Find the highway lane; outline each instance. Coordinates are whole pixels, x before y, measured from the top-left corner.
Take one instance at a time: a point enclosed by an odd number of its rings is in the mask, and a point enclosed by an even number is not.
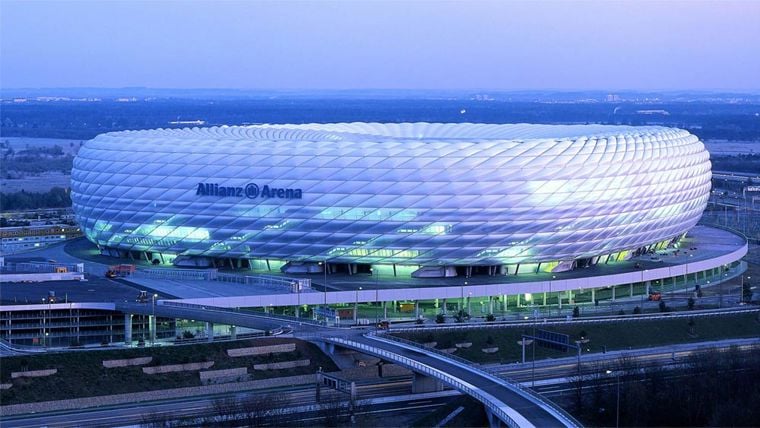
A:
[[[746,339],[732,339],[717,341],[675,345],[622,351],[616,351],[603,354],[598,353],[583,356],[581,362],[581,375],[597,374],[607,369],[613,369],[624,359],[625,363],[638,368],[673,367],[683,364],[690,356],[703,352],[713,352],[715,348],[726,349],[737,345],[741,350],[760,346],[760,338],[750,338]],[[535,384],[537,391],[543,393],[550,391],[549,385],[561,384],[578,375],[577,357],[568,357],[560,359],[536,361],[535,369],[531,363],[492,366],[487,369],[498,375],[521,383],[525,386],[531,386]]]
[[[144,421],[144,415],[184,417],[203,417],[213,411],[214,403],[220,400],[231,398],[242,399],[253,394],[283,394],[290,406],[316,405],[314,385],[295,386],[200,396],[129,404],[78,410],[29,415],[3,416],[2,427],[15,428],[35,427],[110,426],[138,424]],[[361,382],[357,386],[357,395],[360,400],[382,397],[401,397],[411,394],[411,376],[400,376],[392,378]],[[323,397],[331,395],[346,398],[345,394],[323,389]]]

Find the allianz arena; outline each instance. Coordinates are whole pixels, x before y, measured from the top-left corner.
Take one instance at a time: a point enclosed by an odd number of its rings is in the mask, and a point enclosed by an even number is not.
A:
[[[109,255],[146,257],[185,266],[220,262],[252,268],[262,263],[278,263],[284,270],[321,263],[423,267],[470,266],[497,268],[503,273],[516,273],[520,269],[559,271],[611,257],[617,259],[677,240],[698,222],[708,199],[712,179],[709,155],[697,137],[683,130],[660,127],[581,125],[378,123],[342,123],[334,124],[267,125],[113,132],[97,136],[82,147],[73,164],[72,197],[76,217],[88,239]]]

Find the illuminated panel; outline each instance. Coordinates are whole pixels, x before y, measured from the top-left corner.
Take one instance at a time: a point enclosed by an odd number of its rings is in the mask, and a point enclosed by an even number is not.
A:
[[[191,256],[242,257],[253,259],[420,265],[487,265],[534,265],[542,271],[561,261],[612,254],[620,260],[631,250],[659,243],[661,247],[690,229],[699,219],[709,197],[711,165],[703,143],[686,131],[661,127],[583,125],[399,124],[354,123],[342,124],[267,125],[113,132],[101,135],[84,144],[73,164],[72,197],[76,217],[88,239],[106,247]]]

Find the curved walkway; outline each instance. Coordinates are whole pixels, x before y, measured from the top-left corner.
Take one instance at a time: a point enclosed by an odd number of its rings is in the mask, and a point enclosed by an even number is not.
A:
[[[510,427],[580,427],[581,424],[561,409],[531,391],[522,388],[474,367],[466,362],[461,362],[450,357],[431,353],[429,349],[417,347],[385,338],[371,335],[347,338],[339,337],[324,338],[325,341],[381,358],[406,367],[416,372],[435,378],[472,397],[483,403],[488,412]]]

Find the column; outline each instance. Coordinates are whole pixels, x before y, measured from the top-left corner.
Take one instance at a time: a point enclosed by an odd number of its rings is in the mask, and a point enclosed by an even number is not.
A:
[[[206,322],[206,336],[207,342],[213,342],[214,336],[214,324],[211,322]]]
[[[149,315],[149,333],[150,339],[152,343],[155,342],[156,338],[156,317],[152,315]]]
[[[236,327],[235,325],[231,325],[229,329],[230,329],[230,335],[232,340],[236,340],[237,336],[236,335]]]
[[[612,294],[612,302],[615,302],[616,297],[615,294],[616,286],[612,286],[612,290],[611,288]]]
[[[124,314],[124,326],[125,344],[127,345],[131,345],[132,339],[132,314]]]

